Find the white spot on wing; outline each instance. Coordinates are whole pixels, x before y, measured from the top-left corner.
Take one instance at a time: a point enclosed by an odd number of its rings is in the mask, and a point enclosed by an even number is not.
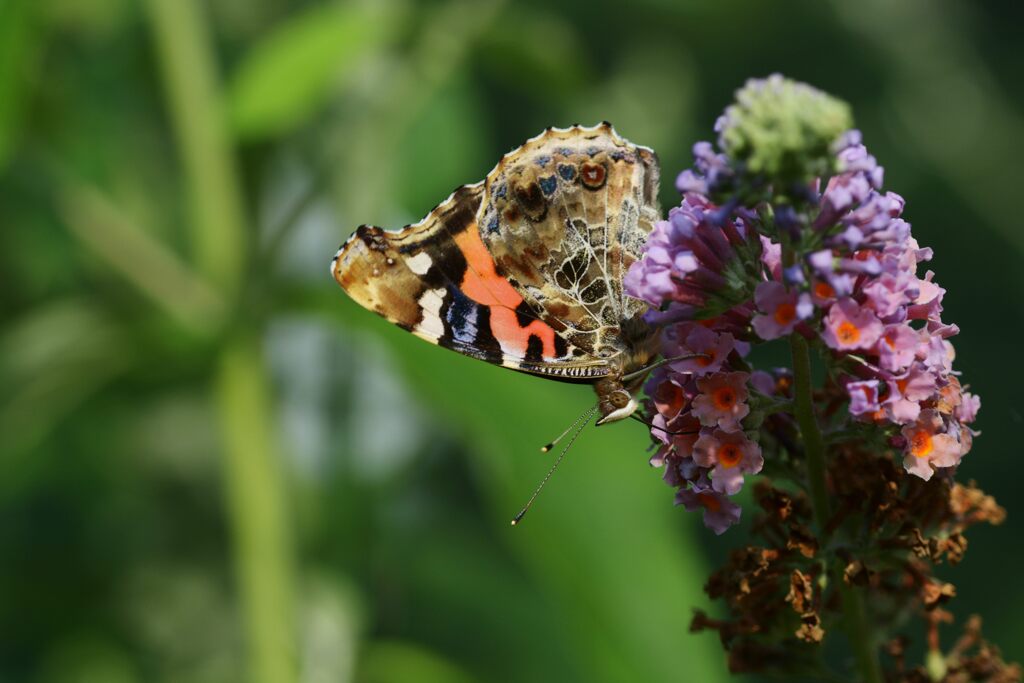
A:
[[[415,332],[428,337],[435,341],[444,335],[444,327],[440,315],[446,291],[443,287],[432,290],[426,290],[419,299],[418,303],[422,310],[422,321],[415,327]]]
[[[425,275],[428,271],[433,262],[430,257],[426,252],[421,252],[405,260],[406,264],[411,271],[417,275]]]

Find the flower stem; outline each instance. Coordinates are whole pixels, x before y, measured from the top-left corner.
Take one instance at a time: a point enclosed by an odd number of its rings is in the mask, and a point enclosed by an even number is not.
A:
[[[790,342],[794,374],[794,405],[796,418],[803,438],[811,502],[815,525],[819,538],[823,538],[823,532],[830,515],[827,488],[823,438],[814,412],[811,380],[809,347],[807,341],[797,333],[790,335]],[[859,590],[846,584],[841,577],[837,577],[847,632],[853,648],[863,683],[883,683],[875,642],[868,622],[863,596]]]
[[[260,683],[292,683],[300,678],[297,661],[294,562],[287,515],[287,493],[276,441],[273,396],[258,327],[226,332],[217,358],[213,389],[222,438],[223,478],[246,645],[248,668],[245,680]],[[242,187],[224,114],[224,97],[217,74],[213,41],[199,0],[148,0],[147,5],[158,62],[162,70],[171,123],[176,131],[184,178],[195,212],[190,224],[195,267],[207,282],[214,284],[225,302],[238,302],[244,283],[245,254],[252,252],[252,232],[246,226]]]
[[[807,341],[798,333],[790,334],[790,342],[794,374],[794,410],[804,443],[812,508],[816,530],[821,535],[829,517],[829,501],[827,492],[824,456],[824,442],[814,414],[811,382],[809,349]]]

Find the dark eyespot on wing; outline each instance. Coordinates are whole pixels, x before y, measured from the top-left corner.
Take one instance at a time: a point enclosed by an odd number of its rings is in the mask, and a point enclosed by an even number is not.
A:
[[[589,190],[596,191],[603,188],[607,180],[607,170],[603,164],[597,163],[583,163],[580,167],[580,176],[583,186]]]

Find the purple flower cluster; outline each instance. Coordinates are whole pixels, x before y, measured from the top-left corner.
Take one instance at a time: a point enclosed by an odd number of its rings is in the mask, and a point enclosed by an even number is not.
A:
[[[742,422],[750,413],[750,373],[731,369],[733,355],[741,353],[746,345],[736,341],[729,332],[717,332],[694,322],[683,322],[667,328],[664,343],[676,353],[683,348],[683,353],[706,354],[696,360],[681,361],[656,371],[649,380],[646,388],[653,417],[652,436],[659,445],[650,462],[653,466],[664,466],[665,481],[678,489],[675,503],[684,505],[688,510],[703,509],[705,524],[719,534],[740,519],[740,506],[728,499],[742,488],[745,474],[758,474],[763,464],[760,446],[744,432]]]
[[[979,398],[963,391],[951,365],[954,351],[948,339],[959,330],[941,319],[943,289],[933,282],[933,272],[918,276],[918,264],[931,258],[931,250],[919,248],[901,214],[905,203],[899,195],[881,191],[883,171],[862,145],[858,131],[850,131],[836,144],[838,171],[819,195],[820,180],[807,189],[805,204],[799,211],[788,201],[773,205],[771,198],[752,208],[734,202],[712,203],[707,192],[719,197],[723,177],[730,180],[729,160],[706,143],[695,145],[695,170],[684,171],[676,181],[684,199],[653,230],[642,258],[633,264],[626,279],[627,292],[653,305],[647,321],[662,328],[662,351],[665,357],[702,354],[655,371],[645,387],[657,451],[650,462],[665,469],[664,479],[678,490],[675,501],[689,509],[703,509],[705,523],[718,534],[739,520],[740,507],[729,498],[741,489],[745,474],[758,474],[764,462],[757,437],[762,418],[747,420],[753,402],[774,400],[775,382],[765,373],[751,372],[743,358],[753,343],[799,334],[823,350],[848,399],[849,421],[885,428],[892,444],[903,450],[906,471],[928,480],[937,468],[954,467],[970,447],[973,433],[968,426],[978,410]]]
[[[844,370],[850,413],[860,420],[901,426],[900,435],[894,440],[903,446],[905,470],[926,480],[939,468],[954,467],[970,449],[973,433],[969,427],[981,403],[977,396],[963,392],[951,365],[955,353],[948,339],[958,333],[958,327],[941,321],[943,289],[934,282],[931,270],[919,277],[918,264],[932,259],[931,249],[921,248],[911,234],[909,223],[900,218],[905,202],[898,194],[881,191],[882,170],[862,144],[855,130],[844,137],[839,154],[841,173],[831,178],[820,200],[820,209],[812,228],[825,236],[824,247],[805,256],[805,289],[816,293],[814,304],[820,318],[819,337],[834,353],[836,363]]]

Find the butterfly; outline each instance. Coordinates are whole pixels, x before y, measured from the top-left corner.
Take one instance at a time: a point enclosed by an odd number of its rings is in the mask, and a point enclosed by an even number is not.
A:
[[[597,393],[598,425],[628,418],[638,409],[637,394],[657,352],[657,330],[642,319],[648,304],[625,293],[624,279],[631,264],[639,258],[648,235],[658,219],[659,162],[653,150],[630,143],[605,122],[593,127],[550,128],[504,156],[482,182],[461,186],[420,221],[395,232],[364,224],[340,247],[331,264],[331,274],[354,301],[425,340],[484,361],[553,380],[592,384]]]

